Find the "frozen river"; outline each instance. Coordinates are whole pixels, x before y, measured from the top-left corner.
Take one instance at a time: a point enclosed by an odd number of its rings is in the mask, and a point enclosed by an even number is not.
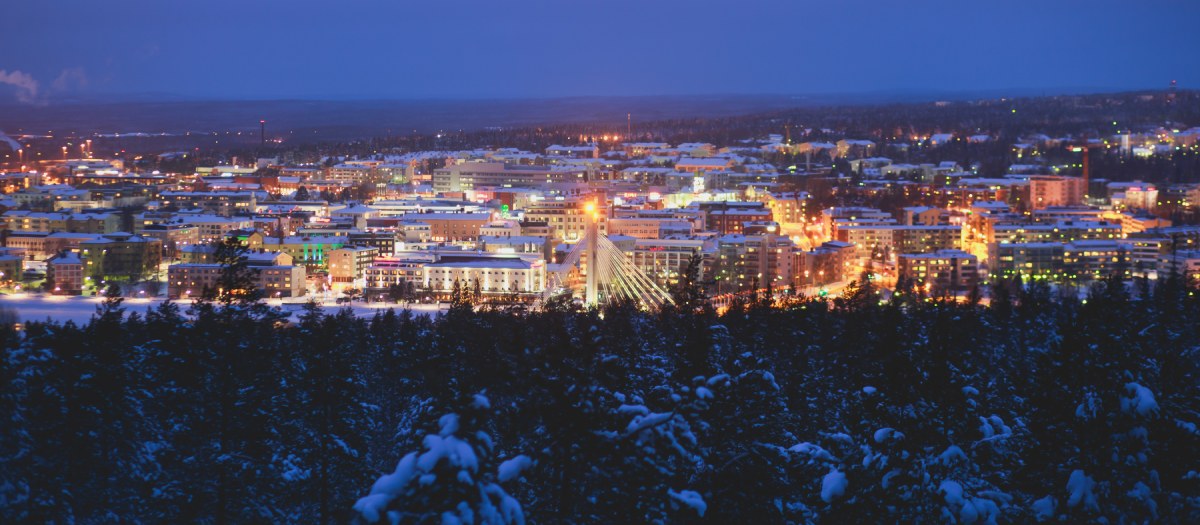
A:
[[[0,295],[0,308],[14,310],[19,321],[44,321],[48,319],[61,322],[71,321],[80,324],[88,322],[102,301],[101,297],[55,296],[17,293],[19,294]],[[350,308],[356,316],[367,317],[388,309],[394,309],[399,312],[407,308],[418,314],[438,314],[443,308],[435,304],[398,305],[383,303],[355,303],[351,306],[335,304],[332,300],[322,304],[322,308],[329,313],[345,308]],[[143,313],[148,309],[155,308],[166,299],[158,298],[126,298],[123,304],[127,312],[136,312]],[[279,306],[295,315],[300,312],[304,303],[299,301],[285,304],[278,300],[266,300],[267,305]],[[191,301],[176,301],[185,311]]]

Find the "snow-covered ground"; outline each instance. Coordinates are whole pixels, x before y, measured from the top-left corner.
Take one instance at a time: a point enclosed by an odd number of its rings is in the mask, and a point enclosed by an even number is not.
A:
[[[49,319],[60,322],[73,321],[78,324],[86,323],[96,311],[97,306],[104,300],[100,297],[56,296],[17,293],[17,294],[0,295],[0,308],[14,310],[20,321],[42,321]],[[356,316],[369,317],[388,309],[394,309],[398,312],[407,309],[419,314],[436,315],[445,308],[435,304],[398,305],[383,303],[354,303],[350,305],[339,305],[331,300],[320,304],[329,314],[343,308],[350,308]],[[126,298],[123,304],[127,311],[143,313],[148,309],[154,308],[165,299],[159,298]],[[279,300],[266,300],[267,305],[280,307],[296,316],[302,309],[304,302],[292,300],[285,304]],[[177,301],[185,311],[191,301]]]

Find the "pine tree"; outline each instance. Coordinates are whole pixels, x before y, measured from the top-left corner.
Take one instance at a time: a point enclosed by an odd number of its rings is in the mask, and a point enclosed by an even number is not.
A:
[[[450,307],[449,312],[457,314],[470,313],[474,307],[469,290],[465,289],[462,283],[456,278],[452,285],[450,297]]]
[[[671,287],[670,291],[675,307],[684,312],[696,312],[710,307],[706,295],[700,275],[701,271],[702,260],[699,254],[693,254],[680,276],[679,280]]]
[[[294,510],[297,519],[310,514],[319,523],[345,521],[343,502],[351,498],[354,492],[353,483],[365,474],[362,459],[366,451],[365,439],[369,425],[368,410],[363,402],[366,379],[361,367],[364,351],[375,347],[368,331],[361,328],[362,322],[345,309],[332,316],[324,316],[314,305],[306,309],[295,332],[289,333],[299,345],[289,355],[281,374],[289,383],[307,386],[287,391],[287,402],[282,405],[278,423],[283,432],[295,438],[285,440],[273,455],[272,463],[292,489],[295,501],[307,504]]]
[[[390,301],[398,304],[405,299],[405,287],[403,283],[390,284],[387,290],[387,296]]]
[[[261,292],[258,287],[255,272],[249,267],[247,258],[248,248],[237,239],[233,237],[227,237],[216,244],[214,255],[214,261],[222,266],[221,271],[214,290],[210,289],[204,292],[203,299],[214,300],[226,305],[237,303],[242,305],[256,303],[261,297]]]
[[[480,393],[459,412],[446,414],[439,419],[437,432],[426,436],[423,441],[423,452],[410,452],[401,459],[392,473],[381,476],[375,483],[368,494],[353,505],[362,523],[388,522],[461,524],[476,523],[491,525],[524,524],[524,514],[520,504],[503,489],[500,484],[518,479],[522,471],[533,465],[528,457],[519,455],[498,464],[495,458],[494,443],[486,430],[484,417],[490,409],[490,401]]]

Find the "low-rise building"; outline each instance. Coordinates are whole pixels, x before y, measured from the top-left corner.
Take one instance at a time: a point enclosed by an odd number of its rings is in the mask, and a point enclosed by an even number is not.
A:
[[[250,213],[256,210],[256,203],[260,200],[264,200],[267,196],[265,192],[251,191],[214,191],[210,192],[196,191],[180,191],[168,190],[160,193],[159,197],[164,206],[173,207],[180,209],[199,209],[225,216],[229,216],[238,213]]]
[[[960,248],[962,239],[962,225],[936,225],[932,226],[920,225],[908,226],[898,225],[840,226],[837,231],[837,240],[854,244],[858,247],[859,257],[875,257],[888,258],[899,253],[926,253],[935,251]]]
[[[898,258],[898,276],[909,280],[919,287],[925,287],[927,292],[937,291],[963,290],[975,286],[979,281],[978,261],[976,256],[960,250],[939,250],[931,253],[901,254]]]
[[[684,220],[669,218],[643,217],[626,217],[624,218],[612,218],[608,220],[608,232],[612,235],[624,235],[642,239],[656,239],[676,235],[689,235],[694,233],[692,223]]]
[[[331,210],[330,215],[331,219],[336,220],[342,220],[350,223],[355,228],[362,229],[367,227],[368,220],[379,216],[379,211],[371,207],[360,204],[356,204],[337,209]]]
[[[100,234],[116,232],[120,226],[120,217],[115,213],[70,213],[48,212],[34,212],[26,210],[9,210],[0,215],[4,228],[16,232],[25,232],[34,231],[84,233]]]
[[[727,170],[733,167],[735,161],[731,158],[721,157],[689,157],[681,158],[675,165],[675,169],[680,172],[693,173],[701,171],[708,172],[722,171]]]
[[[1047,242],[1029,243],[995,244],[990,249],[989,261],[991,276],[1010,278],[1020,275],[1023,279],[1035,278],[1059,281],[1072,280],[1091,280],[1103,278],[1117,273],[1126,278],[1135,275],[1134,247],[1132,243],[1112,240],[1082,240],[1068,243]]]
[[[291,236],[282,238],[261,238],[261,244],[252,241],[248,246],[251,250],[261,250],[285,253],[293,257],[297,265],[312,269],[324,269],[327,264],[327,257],[330,252],[348,244],[348,238],[344,236]]]
[[[521,236],[521,228],[519,222],[512,220],[501,220],[494,221],[481,227],[479,236],[484,237],[496,237],[517,236]]]
[[[424,266],[428,261],[394,257],[378,258],[368,267],[364,270],[365,288],[373,292],[383,292],[394,286],[411,286],[415,289],[424,284]]]
[[[752,289],[756,284],[760,289],[769,286],[781,288],[789,284],[793,276],[792,269],[794,246],[789,237],[771,234],[754,235],[729,234],[718,238],[717,256],[714,262],[713,274],[719,293],[739,291]]]
[[[0,283],[5,283],[21,279],[24,266],[24,257],[19,252],[15,253],[11,253],[6,250],[0,250]]]
[[[800,249],[793,251],[792,276],[792,285],[799,288],[825,285],[840,281],[845,280],[851,267],[851,261],[855,258],[856,248],[853,244],[839,241],[829,241],[811,250],[806,251]]]
[[[1102,240],[1082,240],[1066,244],[1064,248],[1063,261],[1068,278],[1087,280],[1101,279],[1116,274],[1123,278],[1128,278],[1132,276],[1131,254],[1130,245],[1124,241]]]
[[[1083,204],[1086,189],[1084,179],[1075,177],[1040,175],[1030,177],[1030,206],[1035,210],[1056,206],[1078,206]]]
[[[1060,279],[1065,277],[1063,256],[1065,248],[1064,244],[1055,242],[1038,242],[1034,243],[994,243],[989,246],[989,276],[1010,279],[1019,276],[1023,279],[1035,278]]]
[[[477,282],[480,291],[485,294],[506,294],[510,293],[525,294],[541,293],[545,290],[546,278],[545,263],[541,260],[529,260],[513,257],[494,257],[456,256],[454,257],[441,257],[438,261],[424,265],[424,287],[436,293],[447,293],[451,291],[456,280],[465,291],[474,290]]]
[[[929,226],[938,225],[945,225],[949,224],[949,211],[938,208],[923,206],[916,206],[914,207],[906,207],[902,209],[904,217],[903,224],[908,225],[925,225]]]
[[[598,231],[603,234],[607,233],[607,206],[593,198],[571,198],[562,200],[549,200],[541,201],[527,209],[524,216],[526,221],[546,223],[551,235],[558,239],[571,242],[581,239],[585,236],[588,224],[592,220],[587,214],[595,214],[595,218],[598,222]]]
[[[876,208],[858,207],[833,207],[821,211],[821,221],[828,236],[835,239],[840,226],[882,225],[896,224],[896,220],[891,215]]]
[[[376,231],[372,232],[352,232],[347,235],[347,241],[352,244],[358,246],[368,246],[376,248],[379,256],[390,256],[395,253],[396,243],[396,234],[392,231]]]
[[[357,246],[345,246],[328,252],[328,261],[329,277],[333,283],[352,283],[364,277],[366,268],[370,267],[379,254],[379,250],[375,247]]]
[[[1123,238],[1121,224],[1104,221],[1059,221],[1052,223],[1020,224],[997,224],[992,227],[992,238],[995,243],[1047,242],[1056,241],[1067,242],[1072,242],[1080,240],[1114,240]]]
[[[527,236],[516,235],[518,236],[480,236],[476,244],[476,249],[482,252],[504,254],[525,253],[536,254],[545,252],[547,244],[547,237]]]
[[[767,206],[772,212],[774,219],[783,224],[796,224],[809,222],[810,214],[816,211],[808,209],[808,203],[812,197],[806,192],[780,192],[766,194],[764,200]]]
[[[120,280],[137,281],[157,276],[162,258],[162,244],[156,239],[133,235],[128,233],[119,232],[104,235],[99,238],[80,242],[80,253],[85,262],[85,276],[96,282],[111,280]]]
[[[409,243],[424,243],[432,241],[432,227],[428,222],[413,220],[404,220],[398,222],[396,226],[397,237],[400,242]]]
[[[51,233],[44,232],[15,232],[8,235],[5,241],[5,246],[23,253],[27,260],[36,261],[46,260],[64,250],[77,251],[81,242],[102,238],[100,234],[57,232]]]
[[[592,144],[580,146],[565,146],[556,144],[548,147],[544,150],[546,155],[551,156],[556,156],[578,158],[599,158],[599,148],[596,144]]]
[[[429,240],[437,242],[450,242],[473,241],[479,236],[481,228],[491,220],[491,213],[411,213],[404,216],[405,221],[414,221],[427,224],[429,228]]]
[[[168,298],[177,298],[198,297],[206,291],[216,289],[225,266],[214,263],[183,263],[172,265],[168,268]],[[253,274],[256,287],[263,296],[269,298],[298,297],[305,295],[306,275],[303,266],[267,264],[261,265],[251,264],[247,267]]]
[[[772,212],[768,209],[764,208],[732,207],[733,208],[711,210],[706,214],[705,223],[713,230],[723,235],[728,234],[738,234],[745,233],[744,229],[745,223],[769,222],[773,220]]]
[[[674,237],[661,239],[635,239],[632,250],[625,253],[632,263],[659,286],[665,289],[676,283],[688,266],[693,256],[701,256],[700,279],[706,280],[706,267],[711,264],[716,254],[712,242],[703,238],[685,237]]]
[[[1173,271],[1184,277],[1191,285],[1200,285],[1200,251],[1196,250],[1190,251],[1179,251],[1167,256],[1158,270],[1158,274],[1161,278],[1168,275]]]
[[[180,223],[161,223],[142,226],[140,234],[146,237],[156,239],[163,245],[164,257],[171,259],[178,259],[181,248],[200,244],[199,230],[196,226]]]
[[[52,293],[70,295],[79,295],[82,291],[85,280],[84,269],[84,261],[76,252],[65,251],[50,258],[47,262],[47,282],[53,284]]]
[[[494,162],[469,162],[447,166],[433,171],[432,178],[433,190],[441,193],[467,191],[483,187],[505,188],[510,187],[536,187],[549,183],[572,182],[585,182],[586,170],[565,166],[539,166],[517,165]]]
[[[306,289],[306,272],[304,266],[288,265],[263,266],[251,267],[251,271],[256,274],[260,289],[265,297],[297,297],[305,295]]]

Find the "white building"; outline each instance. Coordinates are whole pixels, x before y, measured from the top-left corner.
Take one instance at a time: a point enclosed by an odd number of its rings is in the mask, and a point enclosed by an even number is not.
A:
[[[514,257],[505,258],[495,257],[443,257],[438,262],[426,264],[424,268],[424,287],[437,292],[447,292],[453,289],[453,283],[457,280],[464,289],[472,291],[477,281],[483,293],[499,294],[510,293],[541,293],[545,288],[546,279],[545,262],[540,260],[531,261]]]

